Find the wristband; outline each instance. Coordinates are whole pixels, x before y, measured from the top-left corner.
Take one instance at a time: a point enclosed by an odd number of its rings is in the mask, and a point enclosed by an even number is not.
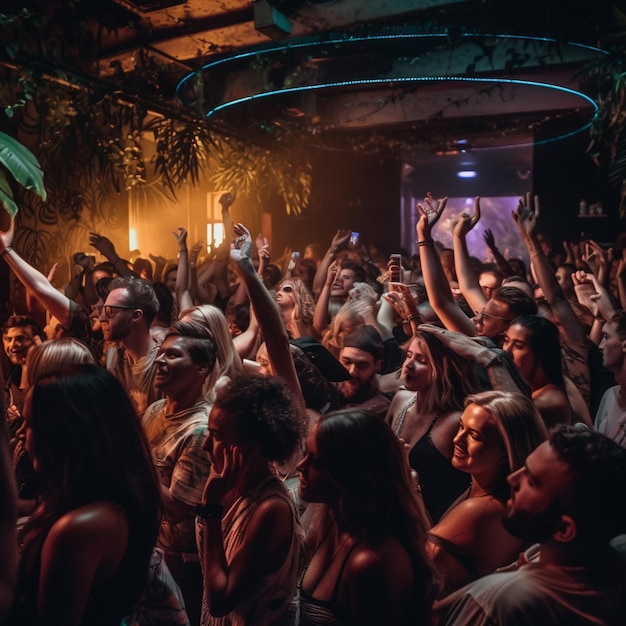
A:
[[[4,250],[0,254],[0,256],[3,256],[12,251],[14,249],[10,246],[6,246]]]
[[[198,503],[196,507],[196,514],[200,519],[209,520],[221,520],[223,516],[224,510],[223,505],[214,505],[208,504]]]
[[[415,242],[418,247],[433,244],[433,240],[432,239],[428,239],[426,240],[419,241],[421,240],[419,240]]]
[[[414,320],[418,319],[420,316],[413,315],[409,315],[405,318],[403,318],[402,322],[405,324],[407,324]]]

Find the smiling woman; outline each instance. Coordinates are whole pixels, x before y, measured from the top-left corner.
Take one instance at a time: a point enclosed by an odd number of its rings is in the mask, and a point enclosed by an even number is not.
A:
[[[455,439],[452,466],[472,476],[470,487],[430,531],[428,549],[436,565],[440,568],[444,581],[441,597],[469,582],[514,560],[522,547],[522,543],[507,532],[502,523],[509,494],[507,476],[521,467],[527,456],[548,436],[545,427],[531,400],[521,394],[497,391],[490,391],[468,396]]]

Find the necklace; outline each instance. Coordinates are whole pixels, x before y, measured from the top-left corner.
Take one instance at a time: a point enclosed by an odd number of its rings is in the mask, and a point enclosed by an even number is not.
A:
[[[394,430],[394,434],[399,438],[408,410],[415,405],[417,398],[417,394],[415,394],[403,407],[398,417]]]

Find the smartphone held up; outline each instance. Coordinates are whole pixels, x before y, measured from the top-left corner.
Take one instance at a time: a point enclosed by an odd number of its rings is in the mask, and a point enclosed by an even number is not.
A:
[[[389,278],[390,282],[395,282],[397,283],[402,282],[402,259],[401,254],[395,253],[390,255],[389,270],[390,271]]]

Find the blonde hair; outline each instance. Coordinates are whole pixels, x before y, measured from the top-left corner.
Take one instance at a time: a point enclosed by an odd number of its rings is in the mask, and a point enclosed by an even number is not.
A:
[[[67,337],[57,339],[45,342],[31,351],[27,358],[27,370],[29,385],[33,385],[44,376],[54,373],[64,366],[79,364],[96,364],[94,356],[86,346],[75,338]]]
[[[506,449],[509,465],[508,472],[514,472],[524,465],[527,456],[549,437],[544,423],[532,400],[521,393],[492,390],[470,395],[465,399],[465,406],[472,404],[482,407],[493,417]]]
[[[215,365],[206,382],[207,397],[212,400],[214,395],[214,388],[217,381],[223,377],[233,380],[243,372],[243,365],[241,359],[234,346],[226,318],[221,310],[215,306],[207,304],[202,304],[182,311],[179,316],[180,321],[184,318],[200,324],[209,330],[215,342],[217,349],[217,359]]]
[[[315,308],[315,303],[311,293],[303,281],[297,278],[284,278],[276,285],[276,291],[279,291],[282,285],[289,282],[292,286],[295,306],[293,319],[300,320],[304,325],[308,326],[312,325]]]

